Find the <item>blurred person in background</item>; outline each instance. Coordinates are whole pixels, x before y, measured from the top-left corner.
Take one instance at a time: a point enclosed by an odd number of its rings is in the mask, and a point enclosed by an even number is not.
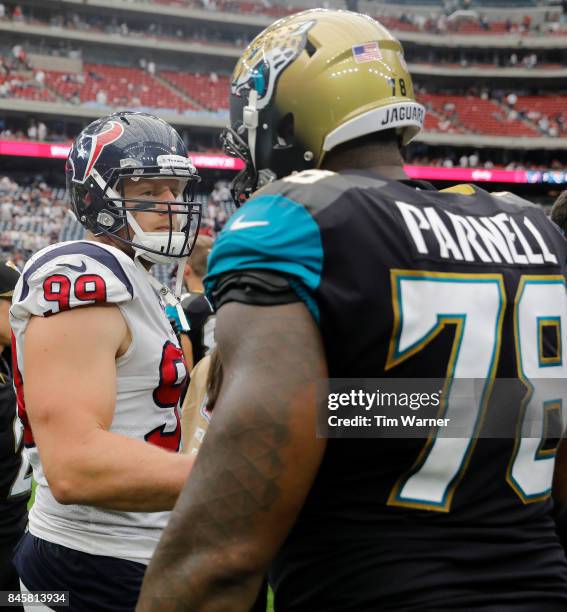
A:
[[[457,185],[440,192],[404,174],[401,150],[423,126],[424,108],[416,102],[401,45],[384,27],[367,16],[343,11],[311,10],[281,19],[257,36],[237,63],[231,83],[231,129],[225,133],[226,147],[247,163],[234,185],[236,200],[254,194],[229,221],[213,246],[205,286],[217,310],[216,338],[223,369],[222,386],[191,478],[180,497],[146,574],[138,610],[249,610],[268,567],[277,611],[339,612],[365,610],[497,610],[501,612],[563,612],[567,607],[567,559],[556,534],[552,513],[551,487],[567,392],[553,406],[553,429],[543,426],[549,406],[538,380],[567,381],[567,364],[561,339],[567,326],[566,243],[540,209],[510,194],[491,194],[473,185]],[[429,414],[453,418],[465,393],[466,436],[435,427],[419,437],[340,439],[318,436],[316,420],[329,414],[319,386],[324,379],[381,378],[436,378],[444,382],[444,401]],[[518,390],[518,402],[490,393],[495,377],[511,379]],[[509,436],[490,437],[494,418],[510,420]],[[256,190],[264,169],[281,179]],[[537,438],[524,436],[523,421],[532,417]],[[470,380],[478,381],[483,392],[470,393]]]
[[[45,141],[47,137],[47,126],[41,121],[38,122],[37,130],[38,140],[41,141]]]
[[[207,260],[213,244],[213,238],[200,234],[197,238],[192,252],[185,265],[183,272],[183,283],[186,290],[180,297],[180,302],[186,318],[188,329],[184,329],[183,323],[179,318],[177,310],[171,306],[167,308],[167,313],[174,329],[180,338],[188,366],[190,371],[214,346],[214,311],[204,292],[203,280],[207,272]],[[189,342],[188,346],[184,343]]]
[[[32,484],[31,469],[28,458],[23,454],[23,427],[17,416],[16,395],[14,390],[11,363],[11,330],[9,322],[9,310],[14,289],[20,276],[17,270],[5,263],[0,263],[0,591],[19,591],[20,587],[18,575],[12,561],[15,546],[23,534],[27,523],[27,505],[30,497]],[[12,609],[19,609],[15,605]]]
[[[153,115],[123,111],[94,121],[82,131],[72,145],[66,165],[67,185],[73,212],[87,232],[87,239],[54,244],[34,254],[25,267],[14,293],[10,319],[14,335],[14,371],[19,415],[24,427],[24,444],[37,484],[35,502],[30,512],[29,530],[18,545],[14,559],[23,591],[69,590],[69,611],[78,612],[90,610],[133,611],[144,572],[178,495],[192,467],[193,457],[181,454],[180,397],[186,383],[187,369],[180,346],[164,312],[167,304],[180,308],[177,298],[148,272],[153,264],[178,262],[181,270],[197,236],[201,206],[193,201],[193,189],[199,178],[179,134],[167,123]],[[175,290],[179,296],[182,278],[179,274]]]
[[[192,370],[188,389],[183,404],[181,416],[181,425],[184,444],[183,452],[193,455],[197,454],[206,433],[211,417],[213,405],[216,400],[222,379],[218,353],[214,350],[209,354],[199,361]]]
[[[207,263],[213,244],[213,239],[208,236],[198,235],[192,254],[185,265],[183,276],[184,282],[187,292],[181,295],[181,304],[191,328],[187,333],[192,346],[193,364],[197,364],[214,346],[214,311],[209,301],[205,295],[203,281],[207,273]]]

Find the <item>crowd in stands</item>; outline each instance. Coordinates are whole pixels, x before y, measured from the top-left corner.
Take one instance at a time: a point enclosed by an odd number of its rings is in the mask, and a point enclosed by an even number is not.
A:
[[[115,16],[82,14],[75,11],[53,13],[49,16],[43,12],[40,17],[30,9],[17,5],[10,11],[0,7],[0,18],[17,22],[56,27],[78,31],[102,33],[124,37],[180,41],[209,45],[224,45],[243,48],[251,41],[252,33],[241,30],[227,30],[216,27],[213,23],[202,25],[180,22],[174,24],[170,23],[140,21],[119,19]],[[501,21],[490,21],[474,11],[463,11],[450,13],[432,13],[428,16],[423,14],[408,12],[394,17],[369,6],[370,13],[393,31],[416,31],[442,35],[454,33],[467,34],[505,34],[536,35],[559,34],[567,32],[567,25],[557,13],[550,13],[544,23],[534,23],[528,14],[515,23],[511,18]],[[212,0],[203,3],[190,0],[159,0],[159,4],[165,4],[227,12],[239,12],[264,14],[276,17],[299,11],[301,7],[270,6],[269,2],[216,2]],[[532,56],[527,62],[528,67],[535,67]],[[80,55],[80,51],[72,49],[73,56]]]
[[[59,97],[72,104],[83,104],[102,108],[115,107],[138,109],[160,109],[181,114],[187,111],[193,111],[198,108],[190,101],[155,77],[155,64],[149,61],[146,70],[129,67],[123,67],[99,64],[84,64],[83,73],[48,72],[49,85]]]
[[[77,105],[81,104],[103,109],[124,108],[153,111],[159,110],[181,114],[194,113],[215,113],[227,117],[228,105],[229,77],[212,71],[205,74],[163,70],[151,60],[139,58],[139,67],[122,67],[104,64],[83,64],[83,71],[74,73],[38,70],[32,70],[21,47],[17,44],[8,58],[2,58],[0,65],[0,97],[64,102]],[[416,81],[417,98],[429,109],[426,130],[453,133],[475,133],[493,135],[564,137],[567,132],[567,96],[557,92],[552,95],[535,96],[530,90],[509,92],[504,89],[473,86],[463,93],[431,93]],[[41,122],[28,128],[27,138],[45,140],[49,135]]]
[[[44,89],[44,73],[42,81],[42,77],[38,72],[38,79],[32,74],[33,68],[22,45],[17,44],[12,48],[11,53],[7,56],[0,56],[0,98],[8,98],[12,97],[34,99],[47,99],[50,93]]]
[[[221,231],[229,216],[233,213],[235,209],[230,191],[228,181],[217,181],[212,191],[208,196],[201,225],[201,232],[214,237]]]
[[[477,151],[466,155],[456,152],[444,155],[428,150],[425,152],[421,151],[407,159],[408,163],[426,166],[486,168],[487,169],[530,170],[564,170],[565,164],[554,158],[542,160],[538,163],[532,160],[526,161],[498,161],[500,154],[490,149],[488,154],[484,155]],[[60,143],[70,142],[79,131],[65,133],[33,118],[28,119],[27,127],[17,127],[8,119],[0,119],[0,139],[13,140],[27,140],[34,141],[42,139],[47,141]],[[429,110],[426,116],[426,129],[456,133],[464,133],[457,127],[458,115],[455,104],[451,102],[445,102],[444,107],[436,112],[431,109],[431,103],[427,103]],[[180,128],[181,133],[192,152],[202,152],[219,154],[223,153],[215,135],[193,133],[191,129]],[[207,223],[215,219],[215,202],[229,202],[228,185],[218,182],[209,199],[209,212]],[[524,114],[533,118],[539,118],[543,128],[551,129],[544,120],[548,118],[539,112],[533,108]],[[508,94],[502,97],[510,113],[518,103],[516,94]],[[566,118],[562,116],[554,123],[561,126],[561,135],[566,135]],[[225,220],[222,206],[217,224],[222,224]],[[216,231],[212,223],[212,231]],[[411,146],[408,153],[412,152]]]
[[[272,3],[268,0],[262,0],[256,1],[244,0],[128,0],[141,4],[151,4],[198,10],[204,10],[215,12],[241,13],[271,16],[275,18],[281,17],[305,9],[301,6],[291,6],[284,3]],[[21,5],[7,0],[0,2],[0,19],[8,18],[22,23],[26,18],[26,14]],[[327,8],[331,8],[332,1],[326,0],[323,3]],[[342,4],[339,8],[345,8]],[[83,0],[85,4],[88,0]]]
[[[32,253],[46,246],[59,240],[60,232],[67,208],[64,198],[64,189],[60,188],[53,189],[41,181],[36,182],[30,186],[21,186],[6,176],[2,176],[0,180],[0,250],[4,259],[11,258],[20,269]]]
[[[437,152],[428,150],[415,155],[407,159],[408,163],[425,166],[458,167],[464,167],[492,169],[525,170],[564,170],[565,164],[560,161],[552,158],[537,162],[533,160],[523,161],[498,161],[501,156],[496,152],[491,150],[488,155],[484,156],[477,152],[465,156],[459,153],[441,155]],[[27,130],[10,127],[3,127],[4,121],[0,118],[0,139],[13,140],[38,140],[34,135],[34,130],[38,130],[38,126],[45,126],[44,122],[37,122],[33,119],[29,120]],[[213,137],[201,140],[191,130],[187,130],[186,140],[192,152],[204,152],[212,154],[223,154],[222,150],[216,143]],[[427,117],[426,129],[430,122],[437,125],[438,129],[442,131],[450,131],[445,125],[450,121],[449,117],[455,113],[451,103],[447,103],[446,118],[440,119],[431,113]],[[209,208],[209,219],[214,218],[214,202],[218,200],[223,201],[229,201],[227,186],[220,183],[211,195],[213,204]],[[50,142],[70,142],[77,134],[63,134],[58,130],[47,129],[46,140]],[[223,222],[223,214],[220,214],[219,224]],[[182,136],[185,130],[181,129]],[[217,196],[222,192],[222,197]],[[533,113],[538,111],[529,111]]]
[[[516,50],[511,52],[507,50],[468,49],[458,48],[442,50],[432,47],[426,49],[409,47],[405,55],[406,61],[411,64],[441,66],[456,68],[476,67],[481,68],[511,68],[532,70],[543,69],[564,69],[563,56],[555,53],[550,58],[546,52],[536,53],[530,50]]]
[[[416,86],[418,99],[428,110],[426,129],[430,131],[453,133],[474,133],[492,135],[522,136],[564,137],[567,133],[567,94],[557,93],[553,95],[530,96],[518,91],[511,92],[503,89],[491,90],[487,87],[472,86],[464,94],[456,95],[452,93],[429,93],[425,88]]]
[[[18,5],[13,12],[4,12],[4,17],[0,8],[0,19],[8,20],[33,25],[40,25],[83,32],[101,33],[123,37],[179,41],[209,45],[217,45],[244,48],[250,41],[252,36],[245,31],[237,30],[225,30],[216,27],[212,24],[202,25],[192,25],[182,21],[174,24],[157,21],[141,22],[119,19],[109,14],[104,15],[83,15],[77,12],[57,12],[48,17],[44,14],[37,15],[27,8],[23,11]],[[71,57],[81,57],[81,50],[67,48]]]
[[[38,121],[33,118],[28,119],[26,127],[13,125],[11,121],[7,121],[0,118],[0,139],[5,140],[24,140],[44,142],[62,143],[72,140],[71,136],[65,133],[47,126],[43,121]]]
[[[459,11],[449,15],[434,13],[430,15],[408,12],[396,17],[384,14],[379,11],[371,14],[392,31],[421,32],[438,35],[458,34],[465,35],[514,35],[527,36],[559,35],[567,33],[567,25],[558,13],[549,13],[545,21],[541,23],[534,23],[529,15],[525,15],[519,21],[514,21],[510,18],[500,21],[492,21],[476,11]]]
[[[518,22],[508,19],[493,24],[481,14],[475,14],[472,0],[444,0],[439,8],[428,17],[423,17],[409,13],[403,14],[393,22],[392,27],[398,26],[399,29],[413,29],[406,26],[415,26],[416,30],[442,34],[454,32],[482,34],[506,32],[510,33],[531,34],[560,33],[563,28],[555,12],[550,12],[546,17],[546,22],[543,26],[533,23],[529,14],[524,15]],[[266,0],[134,0],[137,2],[180,7],[185,8],[234,13],[243,13],[281,17],[305,9],[301,2],[289,5],[284,2],[272,2]],[[347,8],[357,11],[357,0],[344,2],[329,0],[323,0],[320,5],[324,8]],[[457,17],[465,12],[472,13],[468,16]],[[370,8],[365,5],[365,11]]]
[[[42,22],[53,27],[67,28],[78,31],[103,33],[125,37],[138,37],[180,41],[210,45],[226,45],[241,48],[245,47],[251,39],[246,33],[241,31],[231,32],[224,31],[211,25],[203,26],[192,26],[184,23],[172,24],[157,22],[151,22],[147,24],[135,24],[118,20],[114,17],[94,16],[83,16],[78,13],[66,13],[53,16],[48,22]],[[43,23],[37,20],[30,20],[31,23]]]
[[[543,164],[533,163],[529,161],[520,161],[516,160],[500,163],[492,161],[491,156],[481,151],[474,151],[471,153],[464,153],[457,151],[452,151],[444,156],[425,154],[406,155],[407,163],[418,166],[427,166],[449,168],[471,168],[495,170],[497,169],[514,171],[515,170],[554,170],[563,171],[566,165],[557,159],[553,159],[547,164]]]
[[[88,121],[84,125],[76,124],[69,126],[58,121],[45,123],[32,117],[26,118],[8,116],[3,118],[0,114],[0,140],[41,141],[60,144],[71,142]],[[206,132],[196,132],[190,128],[178,127],[178,130],[191,152],[196,153],[223,154],[222,148],[218,134]]]
[[[251,1],[233,0],[134,0],[137,2],[150,3],[161,5],[175,6],[184,8],[206,10],[217,12],[241,13],[266,15],[278,18],[301,10],[305,7],[272,3],[268,0]],[[329,7],[329,1],[321,3]]]

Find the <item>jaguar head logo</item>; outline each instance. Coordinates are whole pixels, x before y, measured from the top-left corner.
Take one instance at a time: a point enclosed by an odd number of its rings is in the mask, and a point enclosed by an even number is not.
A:
[[[316,22],[312,20],[303,23],[277,27],[275,32],[268,31],[255,39],[249,46],[239,61],[234,73],[231,88],[231,94],[238,96],[247,96],[250,89],[255,89],[258,93],[257,109],[261,109],[267,106],[272,98],[276,83],[280,75],[299,55],[306,45],[308,32]]]

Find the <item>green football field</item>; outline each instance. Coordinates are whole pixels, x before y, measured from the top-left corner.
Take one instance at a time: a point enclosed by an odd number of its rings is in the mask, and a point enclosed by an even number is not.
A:
[[[268,595],[268,599],[267,612],[272,612],[274,611],[273,604],[273,594],[270,588]],[[35,495],[35,487],[36,489],[35,481],[32,481],[32,492],[31,497],[28,504],[28,510],[32,506],[34,501]]]

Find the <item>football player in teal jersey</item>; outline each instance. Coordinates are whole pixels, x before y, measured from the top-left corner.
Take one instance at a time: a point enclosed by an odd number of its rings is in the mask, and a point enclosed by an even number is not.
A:
[[[227,134],[228,146],[248,164],[234,185],[238,200],[252,196],[229,221],[213,247],[205,286],[218,311],[216,335],[224,376],[211,424],[192,473],[146,574],[138,610],[249,610],[264,572],[269,571],[277,611],[320,612],[396,610],[515,612],[567,610],[567,560],[555,532],[550,497],[558,435],[541,423],[561,420],[567,396],[541,402],[540,378],[566,379],[567,365],[562,353],[567,322],[565,240],[539,209],[509,194],[495,196],[467,184],[440,192],[407,179],[399,150],[420,130],[425,110],[416,101],[400,44],[381,25],[367,16],[343,11],[312,10],[280,20],[256,37],[236,66],[231,85],[231,128]],[[434,427],[427,438],[325,439],[316,436],[317,384],[324,378],[443,378],[449,391],[439,416],[453,415],[452,392],[467,380],[479,380],[484,391],[470,404],[469,431],[460,438],[443,438]],[[525,392],[526,408],[539,426],[538,439],[521,436],[526,413],[491,390],[496,377],[510,379]],[[508,438],[487,437],[485,429],[497,417],[515,423]],[[256,190],[266,177],[279,179]]]

